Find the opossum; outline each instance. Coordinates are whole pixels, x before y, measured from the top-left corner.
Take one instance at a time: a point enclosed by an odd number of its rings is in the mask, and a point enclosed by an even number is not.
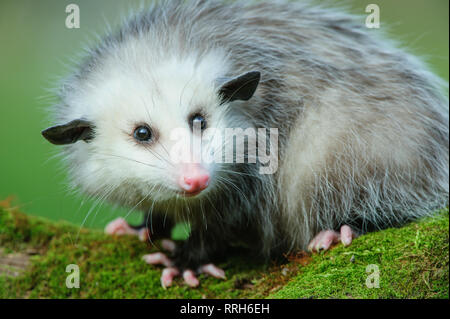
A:
[[[191,231],[188,239],[181,243],[165,242],[165,247],[172,251],[171,255],[160,253],[144,256],[148,263],[165,265],[161,280],[164,287],[171,285],[173,277],[181,274],[189,285],[198,286],[197,273],[202,271],[217,277],[225,277],[224,271],[211,263],[237,246],[267,260],[293,251],[327,249],[334,243],[350,244],[353,237],[371,231],[403,225],[408,221],[431,214],[435,209],[448,205],[449,171],[449,146],[448,99],[442,92],[443,81],[429,71],[421,62],[361,23],[353,16],[335,8],[283,1],[179,1],[158,1],[129,18],[118,31],[109,31],[62,83],[58,93],[60,102],[53,108],[56,124],[42,132],[45,138],[63,148],[74,187],[90,195],[145,212],[144,224],[134,228],[120,218],[108,225],[106,232],[139,234],[145,238],[170,237],[170,229],[177,222],[189,222]],[[237,138],[226,134],[202,144],[202,151],[215,161],[193,160],[193,147],[182,147],[175,153],[176,143],[202,142],[208,127],[222,133],[228,129],[242,129],[246,152],[239,154],[233,147],[232,162],[220,161],[224,149],[237,143]],[[172,135],[180,127],[184,133],[175,140]],[[268,135],[252,135],[252,129],[260,133],[265,128]],[[174,153],[182,160],[174,160]]]

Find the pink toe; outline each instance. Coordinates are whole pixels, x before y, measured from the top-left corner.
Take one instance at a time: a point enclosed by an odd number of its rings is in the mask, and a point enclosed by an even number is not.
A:
[[[165,239],[161,241],[161,244],[162,248],[170,252],[173,252],[175,250],[176,246],[175,242],[174,242],[171,240]]]
[[[167,267],[171,267],[172,265],[172,263],[170,259],[164,254],[160,252],[156,252],[158,253],[148,254],[143,256],[143,258],[147,263],[155,265],[157,264],[161,264]]]
[[[161,276],[161,284],[163,288],[170,287],[173,281],[173,278],[179,274],[179,272],[176,268],[170,267],[164,269]]]
[[[123,224],[127,222],[121,218],[118,218],[109,223],[105,228],[105,233],[109,234],[113,234],[117,232],[120,228],[121,227],[123,227]]]
[[[212,264],[208,264],[200,267],[200,269],[199,269],[201,273],[205,273],[210,275],[216,278],[226,279],[225,272],[221,269]]]
[[[324,231],[321,231],[314,237],[308,246],[308,250],[311,251],[315,250],[317,244],[321,239],[324,234]]]
[[[123,235],[125,234],[138,235],[138,231],[129,226],[129,224],[122,218],[118,218],[108,224],[105,228],[105,232],[106,234],[115,235]]]
[[[184,270],[183,276],[185,283],[191,287],[197,287],[199,284],[199,282],[194,273],[192,270],[186,270],[185,272]]]
[[[141,241],[145,242],[150,241],[150,233],[147,228],[144,228],[139,231],[139,236],[138,234],[140,241]]]
[[[330,248],[331,244],[337,240],[339,235],[336,232],[332,231],[326,231],[326,232],[319,243],[318,248],[326,250]]]
[[[341,240],[345,247],[351,244],[353,236],[353,234],[352,230],[349,226],[345,225],[343,226],[342,226],[340,231],[341,235]]]
[[[311,251],[318,251],[322,249],[325,250],[329,249],[333,243],[337,243],[338,242],[340,238],[340,234],[332,230],[323,230],[316,235],[309,244],[308,246],[308,250]]]

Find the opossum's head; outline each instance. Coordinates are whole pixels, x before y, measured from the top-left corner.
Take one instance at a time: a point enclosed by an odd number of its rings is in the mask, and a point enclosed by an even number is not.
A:
[[[181,61],[177,58],[168,58],[151,63],[135,60],[127,55],[118,61],[117,57],[103,61],[92,70],[68,84],[63,96],[63,104],[58,111],[61,123],[43,131],[44,137],[52,143],[65,146],[65,154],[69,161],[74,184],[89,194],[100,196],[110,196],[116,201],[133,205],[141,201],[165,201],[180,197],[195,200],[216,187],[216,179],[220,172],[220,165],[213,161],[206,162],[197,156],[193,147],[202,137],[202,132],[210,128],[221,130],[229,126],[230,119],[227,113],[235,100],[250,100],[258,85],[260,77],[259,72],[246,72],[230,77],[223,77],[227,72],[212,57],[204,57],[200,60],[187,58]],[[212,155],[223,144],[223,140],[209,139],[205,144],[204,135],[200,152]]]

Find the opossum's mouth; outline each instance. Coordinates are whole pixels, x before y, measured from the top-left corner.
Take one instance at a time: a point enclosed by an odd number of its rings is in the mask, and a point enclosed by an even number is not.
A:
[[[195,197],[204,191],[202,190],[198,190],[200,191],[192,192],[186,192],[182,191],[176,192],[180,195],[184,197],[190,198]]]

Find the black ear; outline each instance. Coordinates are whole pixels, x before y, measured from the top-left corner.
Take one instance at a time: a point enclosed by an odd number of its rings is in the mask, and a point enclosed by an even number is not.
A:
[[[80,140],[87,142],[93,138],[93,126],[91,122],[82,119],[78,119],[65,124],[51,127],[46,129],[47,130],[42,131],[42,135],[50,142],[56,145],[60,145],[71,144],[76,142]]]
[[[244,74],[232,79],[228,79],[220,88],[219,93],[222,99],[222,103],[229,102],[237,100],[242,100],[246,101],[250,99],[254,94],[259,83],[261,77],[260,72],[256,71],[252,71]]]

